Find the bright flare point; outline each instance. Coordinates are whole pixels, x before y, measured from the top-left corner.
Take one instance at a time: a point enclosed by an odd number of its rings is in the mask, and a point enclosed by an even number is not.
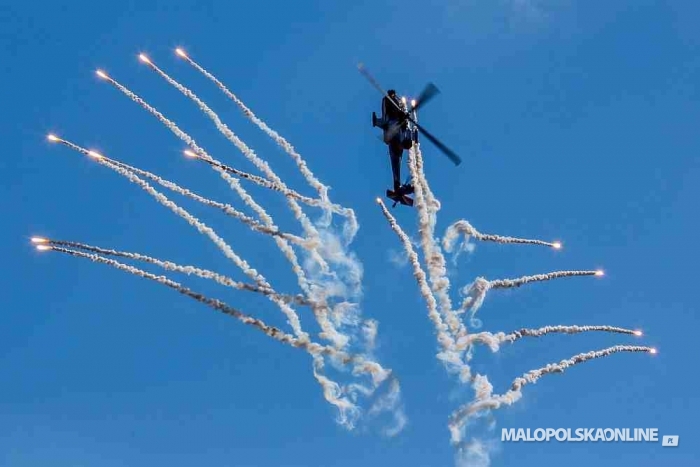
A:
[[[413,99],[411,101],[411,106],[414,107],[415,107],[417,102],[415,101],[417,100]]]
[[[183,49],[179,48],[175,48],[177,49],[175,50],[178,55],[182,57],[187,58],[187,56]]]
[[[652,348],[650,351],[651,354],[657,354],[657,350],[656,348]]]
[[[552,245],[553,248],[557,249],[561,249],[562,247],[562,243],[560,242],[553,242]]]
[[[36,245],[36,249],[40,251],[46,251],[51,249],[51,246],[42,244],[38,244],[40,245]]]
[[[184,154],[188,157],[195,158],[197,157],[197,154],[196,154],[190,150],[183,150]]]
[[[89,152],[88,150],[88,155],[91,157],[98,159],[103,158],[104,156],[100,154],[95,151],[90,150]]]
[[[58,137],[52,134],[49,134],[47,137],[49,141],[56,142],[60,140]]]
[[[139,54],[139,59],[143,62],[149,64],[151,64],[151,62],[149,58],[145,55],[143,54]]]
[[[375,200],[377,204],[381,203],[381,200],[378,196]]]
[[[604,275],[604,271],[602,270],[597,270],[595,273],[596,276],[602,276]]]
[[[101,70],[98,69],[96,72],[96,73],[99,77],[104,79],[108,79],[108,77],[106,73]]]
[[[644,333],[640,330],[635,330],[634,333],[635,336],[642,336],[643,334]]]
[[[31,242],[35,244],[43,244],[48,243],[49,240],[47,238],[34,236],[35,237],[31,237]]]

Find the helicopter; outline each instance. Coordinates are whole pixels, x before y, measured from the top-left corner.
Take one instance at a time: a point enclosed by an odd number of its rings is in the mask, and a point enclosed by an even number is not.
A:
[[[400,183],[401,162],[404,150],[410,150],[418,141],[419,132],[428,139],[456,165],[461,164],[461,158],[436,138],[423,127],[417,123],[417,110],[441,91],[432,83],[428,83],[416,100],[411,100],[409,108],[405,97],[399,98],[395,90],[390,89],[386,93],[361,62],[357,68],[383,96],[381,104],[381,117],[377,117],[376,113],[372,111],[372,126],[380,128],[383,132],[382,140],[388,147],[391,164],[393,180],[393,189],[386,190],[386,196],[394,202],[393,207],[399,204],[413,206],[413,199],[408,196],[414,192],[413,184],[408,181],[402,184]]]

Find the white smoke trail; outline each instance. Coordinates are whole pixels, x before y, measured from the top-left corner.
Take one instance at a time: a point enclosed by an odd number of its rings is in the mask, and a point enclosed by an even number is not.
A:
[[[182,130],[172,121],[166,118],[164,115],[133,92],[112,78],[108,76],[102,71],[98,71],[98,75],[114,86],[124,94],[154,116],[177,136],[182,140],[200,157],[208,161],[220,163],[210,156],[204,149],[197,145],[194,139]],[[272,219],[269,215],[247,192],[240,184],[239,181],[232,177],[224,170],[214,166],[214,167],[248,206],[255,211],[267,227],[275,227]],[[304,274],[292,249],[283,239],[276,238],[275,241],[292,265],[292,267],[299,280],[300,284],[303,288],[307,288],[307,281]],[[313,258],[322,265],[328,267],[322,259],[316,254],[314,254],[315,250],[310,249]]]
[[[188,89],[178,83],[149,61],[149,65],[172,85],[198,104],[203,111],[216,123],[218,129],[243,152],[246,157],[265,173],[268,178],[283,191],[290,191],[286,186],[272,170],[266,162],[262,160],[228,129],[211,109]],[[112,83],[147,110],[153,114],[187,143],[198,157],[209,163],[216,169],[224,172],[231,169],[220,162],[214,159],[195,144],[193,140],[154,108],[120,84],[109,78]],[[287,199],[296,216],[301,222],[310,240],[304,247],[310,256],[321,268],[321,274],[327,274],[331,271],[319,248],[323,248],[327,254],[328,250],[319,241],[319,233],[308,219],[294,199],[288,197]],[[274,238],[277,245],[291,264],[292,268],[298,279],[299,286],[308,294],[312,293],[310,284],[305,272],[302,268],[293,249],[284,239]],[[325,337],[334,341],[337,346],[342,347],[348,341],[348,337],[338,332],[328,319],[326,310],[322,307],[314,307],[314,311]],[[248,204],[252,206],[261,218],[264,224],[271,228],[276,228],[271,217],[248,196]],[[343,251],[342,254],[336,254],[330,259],[344,266],[353,265],[354,261]],[[243,198],[242,187],[231,185]]]
[[[482,440],[474,438],[462,446],[459,446],[455,455],[456,459],[456,467],[490,467],[490,455],[493,448]]]
[[[93,259],[157,281],[224,312],[225,304],[199,295],[163,276],[156,276],[98,255],[118,256],[147,262],[172,271],[198,275],[237,289],[254,291],[268,296],[284,310],[284,305],[297,320],[296,325],[290,321],[296,337],[249,317],[252,324],[278,340],[307,350],[313,357],[313,375],[323,387],[324,397],[339,410],[339,423],[352,428],[362,413],[355,404],[359,395],[370,396],[382,384],[390,381],[388,394],[379,398],[369,411],[370,417],[378,411],[393,410],[396,416],[395,430],[403,428],[406,420],[402,410],[397,410],[399,389],[398,380],[371,358],[377,332],[377,321],[361,319],[358,305],[348,300],[348,281],[354,293],[361,289],[362,267],[345,249],[334,233],[312,224],[298,203],[303,203],[323,209],[323,227],[330,227],[332,212],[346,216],[344,236],[347,245],[358,229],[354,211],[331,203],[328,197],[328,188],[316,179],[294,148],[258,118],[216,78],[178,49],[178,53],[233,100],[254,123],[277,142],[293,159],[308,182],[319,194],[320,199],[310,198],[288,188],[272,169],[227,127],[212,110],[191,91],[173,79],[144,57],[146,62],[165,79],[197,104],[222,132],[267,178],[254,175],[226,166],[209,155],[187,134],[138,96],[103,73],[97,73],[157,118],[191,148],[195,157],[207,163],[222,176],[260,218],[260,222],[237,211],[228,205],[204,198],[160,177],[62,141],[128,178],[210,238],[232,260],[233,250],[212,230],[150,186],[140,176],[204,204],[215,207],[240,220],[253,229],[272,236],[291,264],[305,296],[279,295],[259,274],[240,258],[239,268],[248,267],[256,284],[246,284],[207,270],[181,265],[134,253],[102,249],[78,243],[47,240],[37,246]],[[461,444],[464,425],[470,416],[514,402],[520,398],[522,387],[549,373],[562,372],[570,366],[617,352],[656,352],[648,347],[622,346],[576,355],[570,359],[529,372],[514,381],[511,389],[504,395],[493,395],[493,387],[485,375],[471,374],[468,364],[473,343],[485,343],[495,352],[501,344],[527,337],[538,337],[553,333],[571,334],[596,331],[639,335],[637,331],[610,326],[547,326],[537,329],[524,328],[511,333],[482,333],[470,335],[458,315],[470,308],[472,322],[488,291],[497,288],[512,288],[533,282],[573,276],[602,275],[602,271],[562,271],[519,278],[488,281],[481,276],[461,291],[467,296],[459,310],[453,310],[446,265],[441,246],[449,253],[462,234],[482,241],[529,244],[560,248],[560,243],[479,233],[466,219],[450,225],[440,243],[435,235],[437,213],[441,207],[426,180],[420,147],[416,144],[408,153],[409,166],[414,183],[421,243],[427,265],[427,276],[409,239],[382,202],[378,201],[387,220],[402,242],[411,261],[419,288],[427,303],[429,317],[436,327],[441,351],[437,357],[446,362],[450,370],[459,369],[462,382],[470,382],[476,394],[475,400],[453,412],[449,425],[453,442]],[[309,239],[279,231],[270,216],[243,188],[232,174],[283,194]],[[303,302],[311,306],[322,329],[321,337],[330,339],[335,346],[325,346],[311,341],[302,330],[295,312],[288,304]],[[352,375],[369,375],[373,381],[371,387],[356,383],[341,386],[324,374],[327,362],[353,365]],[[459,459],[488,464],[488,450],[481,440],[474,439],[460,446]],[[337,332],[335,328],[349,323],[363,338],[363,354],[353,355],[345,346],[351,339]],[[289,242],[298,244],[315,262],[302,268]],[[346,300],[329,305],[328,298],[341,297]],[[327,261],[341,267],[342,271],[330,270]],[[62,246],[84,249],[92,254],[67,249]],[[467,354],[462,361],[461,353],[465,349]]]
[[[213,167],[221,169],[228,173],[235,175],[243,179],[248,180],[260,186],[274,191],[278,191],[288,198],[292,198],[310,206],[323,207],[321,201],[301,194],[285,186],[272,182],[266,178],[251,174],[227,165],[213,159],[207,159],[192,152],[185,153],[190,157],[193,157],[205,162]]]
[[[408,157],[410,172],[414,181],[415,197],[415,204],[417,208],[419,224],[419,231],[433,293],[437,298],[440,307],[440,311],[446,322],[453,336],[458,339],[466,335],[466,329],[453,311],[449,293],[449,282],[444,258],[434,238],[434,223],[431,219],[430,209],[435,209],[435,204],[430,208],[427,198],[429,190],[425,177],[418,165],[421,156],[417,143],[409,151]]]
[[[546,246],[557,249],[561,248],[561,242],[549,242],[533,239],[529,239],[489,234],[483,234],[478,231],[466,220],[459,220],[448,227],[442,241],[443,247],[446,251],[451,252],[460,234],[464,234],[467,237],[472,237],[481,241],[488,241],[506,244],[526,244]]]
[[[209,155],[205,150],[198,146],[194,139],[178,127],[175,123],[168,119],[156,109],[130,90],[99,70],[98,75],[109,82],[124,94],[154,116],[189,146],[195,154],[206,160],[221,164]],[[223,169],[213,166],[238,194],[244,202],[256,212],[265,225],[271,228],[276,228],[271,217],[247,192],[236,179],[232,177]],[[296,274],[300,286],[304,291],[309,289],[308,280],[291,246],[283,239],[275,237],[275,241],[278,246],[292,266],[292,270]],[[328,270],[328,266],[315,248],[309,248],[308,251],[311,256],[321,267],[324,271]]]
[[[192,151],[203,159],[218,162],[203,149],[196,142],[192,137],[183,131],[172,121],[167,118],[160,112],[136,94],[100,70],[96,73],[145,110],[154,116],[165,126],[192,149]],[[252,210],[266,223],[272,223],[272,219],[267,213],[247,192],[240,184],[239,180],[232,177],[226,172],[214,166],[214,169],[218,171],[223,179],[228,182],[231,187]]]
[[[294,161],[307,182],[317,191],[322,202],[327,207],[324,225],[328,226],[330,222],[329,208],[348,219],[343,229],[343,236],[346,245],[350,243],[358,231],[359,227],[354,210],[337,205],[331,202],[328,196],[328,187],[321,183],[314,175],[301,156],[288,141],[271,128],[259,118],[235,95],[217,78],[189,57],[181,48],[175,49],[179,56],[183,58],[192,66],[212,82],[230,99],[237,105],[250,120],[277,143]]]
[[[123,176],[140,187],[152,196],[160,203],[185,220],[203,234],[210,238],[214,244],[248,276],[256,282],[260,287],[272,289],[271,285],[267,283],[266,279],[257,271],[249,266],[247,262],[238,256],[228,244],[210,227],[198,220],[187,211],[169,199],[135,174],[120,166],[113,164],[100,154],[90,151],[64,139],[60,139],[60,142],[94,159]],[[287,318],[288,322],[298,337],[308,339],[308,335],[302,330],[299,318],[289,304],[272,296],[267,296],[278,305]]]
[[[421,176],[421,182],[426,201],[429,214],[430,214],[431,230],[434,234],[435,230],[435,226],[437,219],[437,213],[441,208],[441,203],[434,195],[430,187],[427,182],[427,177],[425,176],[422,152],[421,152],[419,143],[415,143],[415,158],[417,171]]]
[[[558,271],[542,274],[527,276],[515,279],[502,279],[489,281],[489,288],[493,289],[510,288],[519,287],[526,284],[534,282],[546,281],[559,278],[582,276],[602,276],[603,272],[599,270],[574,270],[572,271]]]
[[[438,341],[443,351],[438,355],[442,360],[457,368],[468,371],[468,369],[464,369],[458,354],[455,350],[455,342],[441,316],[438,311],[438,305],[434,296],[428,284],[425,273],[422,268],[418,257],[409,238],[389,211],[381,199],[377,198],[377,203],[380,207],[392,230],[397,234],[403,245],[413,268],[414,274],[420,290],[421,294],[426,301],[428,308],[428,315],[436,329]],[[468,372],[462,378],[468,378]]]
[[[245,324],[255,327],[270,337],[278,341],[306,351],[313,357],[314,367],[314,376],[322,387],[324,395],[327,401],[337,407],[340,413],[338,422],[349,428],[353,428],[356,419],[360,413],[358,408],[344,396],[338,384],[323,375],[323,356],[327,355],[344,364],[354,364],[353,374],[367,374],[371,376],[374,383],[385,380],[390,373],[375,362],[368,361],[361,355],[351,355],[328,346],[323,346],[308,339],[295,337],[265,323],[259,319],[251,317],[219,300],[210,298],[194,291],[164,276],[159,276],[99,255],[87,253],[62,247],[44,244],[40,244],[36,247],[43,250],[51,250],[67,254],[72,256],[85,258],[98,263],[109,265],[123,271],[158,282],[223,313],[234,317]]]
[[[237,176],[241,178],[252,182],[262,187],[282,193],[285,197],[297,200],[312,206],[321,206],[321,201],[305,196],[285,186],[276,183],[259,176],[245,172],[241,170],[224,164],[211,158],[206,158],[187,150],[185,154],[203,161],[215,168],[221,169],[226,172]]]
[[[321,231],[322,245],[281,232],[274,224],[271,218],[240,185],[239,181],[231,176],[232,168],[225,166],[211,157],[185,132],[137,95],[99,70],[99,75],[155,117],[188,145],[198,158],[212,165],[262,220],[262,224],[227,205],[205,198],[146,171],[104,157],[96,153],[62,141],[66,144],[95,159],[141,187],[158,201],[185,219],[217,244],[228,258],[235,261],[233,250],[211,229],[149,185],[146,179],[210,206],[216,207],[246,223],[252,228],[274,236],[277,243],[296,240],[309,254],[314,261],[313,268],[321,267],[321,277],[315,276],[313,284],[300,284],[307,296],[288,296],[277,294],[261,275],[255,284],[244,284],[216,273],[191,266],[184,266],[143,255],[113,250],[99,249],[101,254],[113,254],[135,260],[145,261],[173,271],[199,275],[233,287],[262,292],[270,292],[270,296],[286,302],[305,300],[316,312],[319,308],[332,314],[332,318],[340,325],[365,323],[361,331],[369,353],[373,349],[377,330],[375,321],[359,321],[359,306],[346,301],[332,305],[332,312],[325,298],[348,294],[359,295],[363,268],[352,253],[346,252],[332,231]],[[347,413],[344,417],[351,426],[354,409],[342,401],[355,396],[322,374],[323,355],[329,356],[332,362],[353,363],[353,376],[370,375],[375,388],[389,378],[390,371],[362,355],[352,355],[327,346],[324,351],[314,357],[314,374],[322,385],[327,399]],[[346,216],[348,220],[343,227],[344,239],[348,244],[358,229],[353,210],[330,203],[325,190],[321,200],[305,197],[291,190],[283,188],[283,193],[298,201],[322,208],[329,221],[325,227],[330,227],[330,212]],[[282,188],[271,181],[239,171],[235,175],[262,184],[268,188],[278,189]],[[301,327],[290,323],[298,337],[286,336],[299,342],[313,344],[305,333],[300,333]],[[328,271],[325,257],[340,267],[340,272]],[[399,388],[398,384],[391,383],[391,400],[396,400]],[[292,266],[299,276],[304,272],[298,262]],[[56,243],[37,245],[46,248],[63,248]],[[243,259],[239,258],[238,267],[249,267]],[[324,298],[320,304],[308,299],[314,297]],[[257,166],[264,170],[265,162],[259,160]],[[327,281],[328,275],[338,282]],[[294,254],[293,250],[287,244],[288,252]],[[314,248],[319,248],[323,255],[315,252]],[[340,389],[339,393],[333,388],[334,384]],[[373,389],[362,393],[371,394]],[[251,268],[248,272],[258,272]],[[322,328],[324,323],[319,319]]]
[[[472,326],[479,327],[481,323],[475,319],[475,315],[482,305],[488,291],[492,289],[498,289],[513,288],[534,282],[546,281],[560,278],[580,276],[600,276],[604,274],[601,270],[595,271],[557,271],[544,274],[540,274],[520,277],[515,279],[499,279],[490,281],[482,277],[478,277],[474,282],[462,288],[461,292],[465,297],[461,306],[457,313],[460,314],[469,309]]]
[[[39,245],[38,249],[51,250],[67,254],[72,256],[85,258],[98,263],[109,265],[123,271],[158,282],[217,310],[234,317],[246,324],[256,327],[270,337],[280,342],[305,350],[312,355],[330,355],[341,357],[346,361],[351,361],[351,357],[345,354],[339,354],[335,349],[315,343],[307,339],[298,338],[284,332],[277,328],[267,325],[263,321],[245,314],[219,300],[210,298],[196,292],[164,276],[159,276],[126,264],[96,254],[88,253],[52,245]]]
[[[321,200],[305,196],[289,188],[266,179],[240,170],[222,163],[211,158],[206,158],[189,151],[184,151],[188,156],[202,160],[211,166],[253,182],[258,185],[281,193],[286,197],[303,203],[307,205],[324,209],[328,219],[321,223],[327,227],[330,222],[330,213],[336,213],[342,215],[350,220],[344,227],[344,238],[347,244],[355,235],[360,226],[356,222],[353,210],[334,203],[326,204]]]
[[[194,226],[201,232],[207,236],[218,246],[225,256],[232,260],[245,274],[255,280],[261,287],[272,288],[272,287],[261,274],[249,266],[247,262],[238,256],[232,249],[214,230],[198,220],[188,212],[154,189],[146,182],[127,170],[109,163],[100,159],[99,162],[111,168],[142,188],[154,197],[162,204],[167,207]],[[298,316],[295,312],[287,303],[272,296],[267,296],[275,303],[276,303],[287,318],[288,322],[298,337],[302,339],[308,339],[308,334],[302,330],[300,321]]]
[[[378,322],[373,319],[368,319],[363,322],[362,329],[362,334],[364,338],[365,342],[365,346],[368,352],[372,352],[375,348],[376,344],[376,340],[378,332]]]
[[[395,425],[384,430],[384,436],[391,438],[395,437],[404,430],[408,423],[408,419],[404,411],[402,410],[396,412],[395,419]]]
[[[357,398],[358,391],[369,398],[384,381],[390,381],[389,388],[389,394],[392,399],[393,403],[386,403],[386,397],[378,399],[385,401],[379,407],[375,404],[369,415],[375,415],[380,411],[390,411],[400,418],[402,412],[398,406],[398,402],[400,398],[400,388],[396,379],[391,373],[376,362],[369,360],[364,356],[356,356],[349,357],[341,351],[334,349],[335,355],[327,353],[338,361],[338,356],[342,356],[341,362],[345,364],[351,359],[354,365],[352,374],[356,376],[365,374],[371,376],[372,388],[367,388],[361,385],[353,384],[343,387],[326,377],[323,373],[326,366],[321,354],[314,356],[313,363],[314,376],[323,387],[325,398],[339,410],[338,423],[350,429],[354,428],[357,419],[361,416],[361,412],[354,402]]]
[[[605,332],[641,336],[641,331],[606,325],[583,325],[585,326],[572,325],[568,326],[564,325],[556,325],[554,326],[547,326],[536,329],[532,329],[524,328],[506,335],[505,334],[504,341],[514,342],[524,337],[540,337],[552,333],[558,333],[573,334],[585,332]]]
[[[382,434],[387,437],[392,438],[399,434],[406,427],[408,420],[401,404],[400,382],[393,376],[388,384],[387,392],[375,400],[368,412],[371,417],[376,416],[381,413],[390,412],[393,414],[394,418],[392,425],[385,428]]]
[[[54,246],[63,246],[107,256],[122,257],[155,265],[169,271],[183,273],[189,275],[194,275],[206,279],[212,280],[220,284],[234,289],[254,292],[275,297],[288,303],[292,302],[300,305],[309,306],[314,306],[315,304],[301,295],[296,295],[280,294],[269,288],[265,288],[258,285],[237,281],[229,277],[210,270],[200,268],[188,265],[182,265],[169,261],[160,259],[139,253],[116,250],[103,248],[79,242],[42,238],[35,241],[38,244],[44,244]]]
[[[551,333],[574,334],[588,332],[605,332],[638,336],[642,335],[642,331],[606,325],[556,325],[552,326],[546,326],[535,329],[525,328],[506,334],[502,332],[493,334],[489,332],[483,332],[475,334],[470,334],[467,338],[467,345],[471,345],[475,343],[481,343],[487,345],[494,352],[498,351],[500,345],[504,343],[512,343],[524,337],[541,337]]]
[[[170,190],[208,206],[219,209],[228,215],[241,221],[254,230],[266,234],[283,238],[291,242],[304,247],[309,247],[314,245],[313,241],[309,239],[305,239],[289,233],[279,231],[276,227],[268,227],[237,210],[230,205],[206,198],[188,189],[182,187],[173,182],[164,179],[152,173],[116,160],[102,156],[109,162],[149,179]]]
[[[343,226],[343,236],[345,245],[349,244],[359,228],[352,210],[333,203],[326,205],[320,200],[304,196],[293,190],[270,181],[264,178],[247,173],[226,165],[209,157],[205,158],[191,151],[185,151],[185,154],[191,157],[199,159],[213,167],[240,177],[254,182],[259,185],[282,193],[287,197],[311,206],[325,209],[330,213],[336,213],[346,217],[350,220]],[[324,222],[326,226],[330,222]],[[351,211],[349,215],[347,211]]]
[[[323,373],[325,365],[324,360],[319,356],[313,357],[313,373],[315,378],[323,388],[325,398],[338,409],[339,413],[337,420],[338,423],[351,429],[355,427],[355,424],[360,415],[358,407],[346,397],[343,396],[342,388],[335,382],[326,377]]]
[[[330,340],[337,348],[341,348],[348,344],[349,337],[339,332],[328,318],[329,310],[328,306],[323,299],[316,300],[310,299],[310,303],[316,319],[322,331],[320,337]],[[134,167],[136,172],[157,182],[177,192],[195,199],[205,204],[223,209],[225,212],[233,214],[234,209],[202,197],[150,173]],[[54,141],[59,142],[85,155],[95,158],[104,163],[113,165],[128,171],[133,168],[128,165],[108,158],[93,151],[90,151],[71,142],[54,136]],[[258,226],[258,230],[275,235],[291,240],[304,247],[308,246],[310,241],[292,235],[278,232],[275,227],[259,226],[255,220],[250,220]],[[290,325],[295,326],[298,319],[291,308],[285,306],[282,310],[290,321]],[[304,273],[294,256],[292,261],[293,269],[298,277],[304,278]],[[268,295],[273,299],[280,294],[275,293]],[[302,331],[299,325],[294,331],[298,333]],[[289,303],[289,300],[280,299],[282,303]],[[309,294],[309,288],[304,289]],[[306,285],[305,279],[302,284]]]
[[[214,123],[217,129],[232,143],[271,181],[271,187],[287,193],[291,191],[286,185],[265,161],[261,159],[240,139],[224,124],[216,113],[192,91],[178,82],[142,54],[140,58],[164,79],[196,104]],[[306,248],[310,255],[320,264],[325,265],[324,269],[329,270],[318,250],[319,233],[293,197],[289,196],[287,201],[295,217],[301,224],[306,234],[310,239],[310,244]],[[299,281],[299,285],[305,292],[310,293],[310,287],[305,273],[301,267],[294,251],[286,242],[276,239],[278,246],[291,263]],[[347,336],[340,335],[328,319],[326,310],[322,308],[314,308],[317,319],[322,328],[324,336],[334,341],[337,346],[344,346],[348,340]],[[204,159],[211,164],[215,165],[229,172],[230,168],[214,160]],[[270,223],[270,227],[274,226]]]
[[[450,418],[449,426],[452,434],[452,442],[456,444],[460,443],[463,437],[461,429],[468,417],[482,411],[496,409],[503,405],[511,405],[522,397],[522,389],[525,385],[536,382],[544,375],[557,372],[562,373],[569,367],[595,359],[601,358],[622,352],[643,352],[655,354],[657,349],[644,346],[617,345],[605,349],[578,354],[561,362],[549,364],[542,368],[530,371],[517,378],[513,382],[510,390],[501,395],[493,395],[489,392],[484,393],[472,403],[464,405],[454,412]]]
[[[188,56],[183,50],[178,48],[176,52],[181,57],[217,86],[221,91],[237,105],[250,120],[278,144],[286,153],[292,157],[300,171],[311,186],[318,192],[319,196],[325,203],[329,203],[328,192],[328,188],[316,178],[301,156],[288,141],[271,128],[259,118],[235,95],[218,79],[213,75]],[[353,211],[349,210],[345,212],[356,226],[357,224]]]
[[[88,150],[76,144],[61,138],[59,142],[87,156],[92,158],[101,164],[113,170],[139,186],[152,196],[159,202],[170,209],[196,228],[201,232],[210,237],[215,244],[219,247],[226,256],[230,259],[247,275],[255,280],[256,282],[265,287],[270,287],[256,270],[250,267],[246,261],[242,259],[210,228],[195,218],[188,212],[180,207],[135,174],[120,165],[114,164],[107,158],[96,152]]]
[[[289,188],[272,169],[267,162],[259,158],[254,151],[232,132],[228,126],[224,124],[216,113],[192,91],[171,77],[145,56],[141,55],[141,60],[148,64],[151,68],[170,84],[195,103],[214,123],[217,129],[232,143],[263,173],[272,184],[273,188],[285,192],[290,192]],[[314,245],[318,244],[319,233],[301,208],[294,197],[288,196],[287,201],[295,217],[301,224],[306,234],[311,240]],[[299,284],[305,291],[309,292],[308,281],[300,266],[293,250],[282,241],[278,241],[278,246],[292,263],[299,280]],[[316,247],[311,247],[306,250],[320,263],[324,262]],[[323,332],[339,336],[334,329],[327,328]],[[206,161],[218,165],[218,161]],[[324,322],[326,326],[330,324],[326,319]],[[223,170],[229,169],[221,164]]]
[[[271,181],[283,190],[288,190],[287,186],[282,180],[272,169],[267,162],[258,157],[253,150],[234,134],[226,124],[222,122],[218,115],[192,91],[174,79],[157,66],[149,59],[142,54],[140,59],[143,61],[170,84],[195,103],[214,123],[217,129],[233,144],[243,153],[246,158],[250,161]],[[299,220],[307,235],[317,239],[318,233],[313,225],[294,198],[289,197],[287,200],[289,205],[297,220]]]
[[[471,357],[471,347],[474,342],[482,342],[490,345],[494,351],[498,350],[499,344],[506,341],[512,342],[525,336],[539,336],[554,332],[569,333],[599,331],[640,335],[635,331],[609,326],[550,326],[539,329],[522,329],[508,335],[501,333],[482,333],[474,335],[468,335],[464,326],[456,327],[450,316],[452,312],[448,296],[449,284],[446,274],[445,262],[439,247],[434,240],[435,225],[437,220],[436,214],[440,207],[428,185],[422,166],[422,156],[419,146],[409,152],[409,166],[414,182],[420,234],[431,280],[433,293],[440,298],[440,310],[447,321],[457,341],[456,347],[457,351],[468,350],[464,366],[469,372],[467,363]],[[603,275],[602,271],[559,271],[553,273],[522,277],[523,278],[489,281],[480,277],[461,291],[467,296],[462,306],[455,314],[463,313],[468,307],[472,308],[471,321],[474,326],[480,325],[474,318],[474,314],[483,302],[487,291],[491,289],[518,287],[528,283],[564,277],[591,275]],[[558,242],[547,242],[510,237],[482,234],[465,221],[459,221],[448,228],[443,243],[445,250],[451,251],[460,232],[472,236],[480,240],[507,243],[533,244],[547,246],[558,249],[562,245]],[[479,440],[473,439],[469,444],[460,446],[457,463],[469,460],[471,465],[489,465],[489,452]],[[492,400],[492,386],[485,375],[477,374],[469,377],[476,395],[473,405]],[[453,440],[456,444],[462,441],[462,433],[463,424],[468,414],[463,415],[457,410],[449,425]],[[594,358],[587,355],[573,357],[574,364],[618,351],[635,351],[636,347],[628,346],[619,346],[619,348],[598,352]]]

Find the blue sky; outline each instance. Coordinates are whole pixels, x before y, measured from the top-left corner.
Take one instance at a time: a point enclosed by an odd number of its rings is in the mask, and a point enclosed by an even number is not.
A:
[[[421,121],[461,155],[465,163],[456,169],[426,143],[424,149],[427,178],[442,202],[438,230],[463,217],[484,232],[564,241],[563,251],[481,243],[449,272],[454,290],[480,275],[497,279],[562,269],[606,269],[605,279],[577,278],[491,293],[479,313],[486,330],[496,331],[556,324],[608,324],[645,329],[645,339],[604,335],[556,336],[521,342],[494,355],[479,348],[474,368],[487,373],[500,393],[521,373],[578,353],[620,343],[657,345],[658,356],[622,354],[580,366],[525,388],[522,402],[496,412],[497,427],[658,427],[662,434],[680,434],[680,448],[663,448],[658,444],[497,444],[492,465],[673,465],[693,465],[700,454],[693,440],[698,413],[695,274],[700,251],[695,245],[698,228],[700,36],[695,2],[649,2],[496,1],[444,2],[430,7],[413,0],[402,2],[260,2],[72,2],[66,5],[12,2],[0,5],[0,80],[3,84],[1,181],[5,270],[0,339],[0,462],[4,465],[223,465],[252,466],[449,465],[455,462],[446,427],[447,415],[468,397],[435,359],[435,336],[410,270],[390,261],[401,248],[373,201],[391,179],[385,150],[370,125],[370,111],[379,109],[379,96],[355,70],[363,60],[385,86],[416,94],[430,80],[443,92],[421,112]],[[49,145],[44,137],[49,130],[227,201],[235,200],[211,172],[181,157],[182,144],[145,112],[93,74],[100,66],[179,122],[220,159],[246,167],[242,157],[185,98],[136,60],[141,51],[200,95],[295,188],[306,189],[286,156],[257,130],[216,89],[172,53],[180,45],[223,80],[263,119],[293,142],[322,181],[331,186],[333,199],[356,210],[361,227],[352,248],[365,265],[363,315],[380,321],[377,357],[400,378],[408,424],[402,434],[389,440],[373,432],[348,433],[334,423],[335,414],[312,377],[309,358],[169,290],[109,268],[54,254],[38,254],[27,243],[34,233],[135,251],[230,272],[232,267],[207,240],[123,178],[66,149]],[[267,267],[285,290],[293,290],[291,276],[282,272],[268,243],[254,242],[228,220],[195,205],[192,211],[232,238],[249,261]],[[192,279],[187,282],[254,314],[259,300]],[[397,218],[413,236],[417,232],[414,212],[396,209]],[[276,199],[261,191],[281,223],[294,227]],[[273,322],[280,317],[261,308],[262,317]]]

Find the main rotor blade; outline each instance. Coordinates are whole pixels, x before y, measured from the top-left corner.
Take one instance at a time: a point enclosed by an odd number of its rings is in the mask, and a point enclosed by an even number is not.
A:
[[[416,122],[411,119],[411,120],[416,126],[419,131],[439,149],[456,165],[458,165],[462,162],[460,157],[441,142],[424,128]]]
[[[439,89],[430,81],[425,87],[421,93],[416,100],[416,104],[411,110],[412,113],[429,101],[438,94],[440,93]]]
[[[387,92],[383,90],[383,89],[379,84],[369,72],[362,62],[358,64],[358,69],[363,76],[382,94],[399,110],[402,112],[404,111],[399,106],[394,100],[390,98]]]
[[[439,149],[456,165],[462,164],[461,158],[415,121],[392,99],[388,95],[369,72],[363,63],[358,63],[358,69],[363,76],[382,94],[387,97],[390,102],[400,111],[406,115],[406,119],[412,122],[421,133]],[[416,110],[430,100],[441,91],[432,83],[428,83],[417,99],[416,106],[411,109],[411,113]],[[392,137],[401,127],[400,123],[390,130]]]

